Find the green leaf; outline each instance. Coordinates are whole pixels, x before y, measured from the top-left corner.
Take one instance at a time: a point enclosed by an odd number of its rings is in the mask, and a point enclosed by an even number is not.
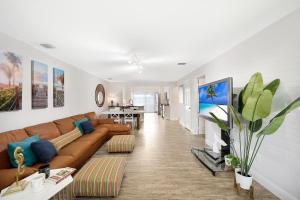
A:
[[[242,114],[243,118],[249,121],[251,121],[253,122],[266,117],[270,114],[271,110],[272,102],[272,93],[268,90],[264,90],[264,91],[258,94],[253,95],[248,98],[243,110]]]
[[[262,119],[259,119],[259,120],[252,122],[249,123],[249,127],[248,128],[254,132],[256,132],[260,130],[262,126]]]
[[[211,112],[208,113],[214,118],[214,122],[223,130],[227,132],[230,130],[228,126],[215,115]]]
[[[242,97],[243,104],[246,104],[247,100],[250,96],[252,96],[260,94],[263,90],[263,79],[261,73],[257,72],[251,76],[250,80],[247,85],[247,86],[244,90],[243,99]]]
[[[271,91],[273,96],[274,96],[280,84],[280,79],[276,79],[271,82],[266,86],[265,86],[264,90],[269,90]]]
[[[235,157],[233,157],[231,161],[231,164],[233,168],[239,167],[240,166],[240,162],[239,158]]]
[[[235,110],[234,111],[234,107],[231,105],[229,105],[229,109],[232,117],[233,118],[233,122],[237,125],[235,126],[238,126],[240,131],[242,131],[243,127],[243,126],[240,121]]]
[[[299,97],[296,99],[291,103],[284,109],[280,112],[273,118],[271,120],[267,126],[261,131],[257,134],[260,135],[270,135],[276,132],[280,127],[284,121],[287,114],[288,114],[297,108],[300,107],[300,97]]]
[[[241,115],[244,106],[243,99],[243,97],[244,91],[248,84],[246,84],[246,85],[241,91],[239,94],[238,101],[238,111]]]

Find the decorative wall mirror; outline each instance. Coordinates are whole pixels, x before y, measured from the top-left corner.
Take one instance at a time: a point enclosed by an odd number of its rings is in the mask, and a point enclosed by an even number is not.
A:
[[[95,91],[95,101],[98,107],[102,107],[104,105],[105,99],[105,90],[102,84],[98,84]]]

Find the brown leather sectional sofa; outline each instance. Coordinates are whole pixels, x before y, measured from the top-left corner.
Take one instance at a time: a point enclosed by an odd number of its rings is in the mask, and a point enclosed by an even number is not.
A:
[[[7,145],[13,142],[20,141],[28,137],[38,134],[40,138],[49,140],[55,138],[72,130],[75,128],[73,122],[81,119],[85,117],[89,118],[95,128],[94,132],[82,136],[66,146],[59,151],[57,156],[49,163],[51,168],[73,167],[77,169],[83,166],[90,157],[108,140],[114,135],[119,134],[130,134],[130,127],[126,125],[114,124],[112,119],[97,119],[95,112],[89,112],[89,113],[77,115],[61,119],[56,120],[52,122],[45,123],[32,126],[21,129],[0,133],[0,190],[10,185],[15,181],[16,169],[11,166],[8,156],[7,149]],[[37,163],[32,166],[26,168],[23,178],[32,174],[43,164],[41,163]]]

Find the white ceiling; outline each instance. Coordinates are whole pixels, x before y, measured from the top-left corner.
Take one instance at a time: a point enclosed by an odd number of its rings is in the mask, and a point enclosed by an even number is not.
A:
[[[199,67],[203,64],[291,12],[300,7],[300,0],[146,0],[35,0],[0,0],[0,32],[23,41],[44,51],[51,55],[77,67],[103,78],[111,78],[115,81],[175,81]],[[139,75],[137,67],[128,64],[128,61],[133,54],[139,55],[144,67],[143,73]],[[55,49],[47,50],[39,47],[39,43],[49,43],[57,47]],[[177,62],[188,62],[187,66],[183,67],[176,66]]]

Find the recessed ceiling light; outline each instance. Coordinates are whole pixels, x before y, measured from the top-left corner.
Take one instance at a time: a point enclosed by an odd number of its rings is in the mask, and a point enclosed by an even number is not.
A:
[[[43,47],[45,48],[50,49],[52,49],[56,47],[48,43],[43,43],[39,45]]]
[[[188,63],[184,62],[178,62],[177,65],[180,66],[184,66]]]

